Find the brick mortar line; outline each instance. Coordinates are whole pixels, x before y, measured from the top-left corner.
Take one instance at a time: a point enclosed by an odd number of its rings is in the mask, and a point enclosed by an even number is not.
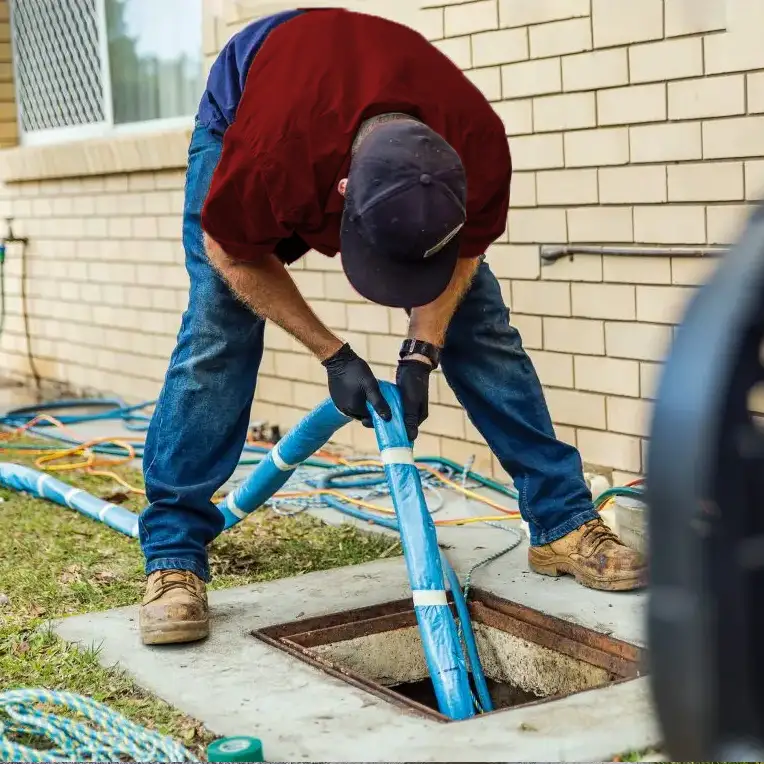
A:
[[[670,322],[643,320],[636,318],[625,318],[584,315],[576,313],[567,314],[531,313],[519,310],[513,310],[508,306],[514,317],[546,318],[552,320],[572,320],[609,323],[614,324],[633,324],[658,327],[679,326],[678,322]],[[84,306],[91,308],[110,308],[116,310],[130,310],[176,317],[180,321],[180,311],[176,309],[166,309],[150,307],[135,307],[128,305],[115,305],[111,303],[84,303],[80,300],[68,300],[57,298],[57,304]],[[690,291],[696,290],[698,285],[660,284],[647,284],[633,285],[621,283],[583,282],[565,282],[523,281],[515,280],[515,283],[559,284],[567,283],[576,284],[588,284],[594,286],[630,286],[663,289],[672,288]],[[28,311],[30,319],[54,320],[84,326],[94,326],[94,321],[79,321],[73,318],[44,314]],[[400,334],[391,331],[382,334],[365,331],[361,328],[349,327],[334,327],[357,333],[367,337],[380,338],[396,337]],[[5,315],[19,318],[23,317],[23,313],[9,309]],[[51,300],[44,295],[30,295],[36,299]],[[19,294],[8,294],[13,297],[19,297]],[[116,328],[112,325],[103,325],[109,328]]]
[[[572,360],[571,368],[575,371],[575,359],[592,359],[611,360],[628,363],[636,367],[660,365],[665,362],[663,358],[645,358],[622,355],[618,353],[600,353],[579,351],[569,352],[543,347],[524,346],[532,360],[537,353],[545,353]],[[31,336],[33,341],[48,341],[104,350],[112,350],[112,346],[101,341],[88,342],[86,331],[82,337],[71,338],[66,335]],[[276,346],[266,344],[265,351],[273,355],[276,364],[275,356],[281,354],[290,354],[299,358],[312,359],[308,353],[299,353]],[[167,355],[164,351],[155,353],[138,351],[125,347],[111,352],[123,352],[130,355],[158,359],[166,359]],[[369,359],[373,364],[393,370],[395,365],[390,358],[380,359],[376,357]],[[7,336],[25,340],[25,332],[9,329]],[[172,340],[174,335],[142,332],[141,336],[148,334],[152,337]],[[293,379],[297,381],[304,381],[304,377],[290,377],[282,375],[284,379]],[[118,329],[112,331],[124,331],[129,335],[135,336],[137,332]],[[566,389],[578,389],[575,383]],[[92,324],[82,325],[92,328]],[[107,327],[97,326],[98,330]]]

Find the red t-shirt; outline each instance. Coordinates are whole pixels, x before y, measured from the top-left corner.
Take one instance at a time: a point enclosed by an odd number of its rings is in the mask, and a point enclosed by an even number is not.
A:
[[[482,94],[450,60],[415,30],[376,16],[337,9],[314,9],[287,21],[270,33],[251,65],[234,122],[225,132],[222,152],[202,213],[202,227],[232,258],[250,261],[271,252],[291,263],[311,248],[331,257],[338,253],[344,199],[337,189],[338,182],[348,174],[352,144],[364,120],[388,112],[404,112],[420,120],[444,137],[460,155],[468,178],[467,222],[462,232],[461,257],[478,257],[505,231],[512,163],[503,123]]]

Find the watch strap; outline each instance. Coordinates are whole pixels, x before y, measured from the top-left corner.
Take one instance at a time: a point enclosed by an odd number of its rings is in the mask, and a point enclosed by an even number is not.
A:
[[[433,369],[438,367],[440,359],[440,348],[431,343],[425,341],[408,338],[403,341],[399,354],[399,360],[411,355],[421,355],[427,358],[432,364]]]

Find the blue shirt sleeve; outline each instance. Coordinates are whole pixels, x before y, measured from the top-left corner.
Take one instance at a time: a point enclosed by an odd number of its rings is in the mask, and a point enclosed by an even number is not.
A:
[[[222,136],[234,120],[244,88],[247,75],[254,58],[270,33],[280,25],[305,12],[304,10],[292,10],[271,15],[254,21],[232,37],[223,48],[211,68],[198,111],[198,121],[212,132]]]

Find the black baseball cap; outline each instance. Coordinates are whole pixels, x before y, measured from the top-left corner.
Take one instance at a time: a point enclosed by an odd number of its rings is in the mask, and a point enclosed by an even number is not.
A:
[[[411,309],[430,303],[443,293],[451,279],[459,256],[460,232],[466,221],[467,179],[459,155],[441,136],[424,124],[411,118],[384,122],[374,128],[359,145],[350,166],[341,231],[341,259],[346,276],[356,291],[371,302],[391,307]]]

